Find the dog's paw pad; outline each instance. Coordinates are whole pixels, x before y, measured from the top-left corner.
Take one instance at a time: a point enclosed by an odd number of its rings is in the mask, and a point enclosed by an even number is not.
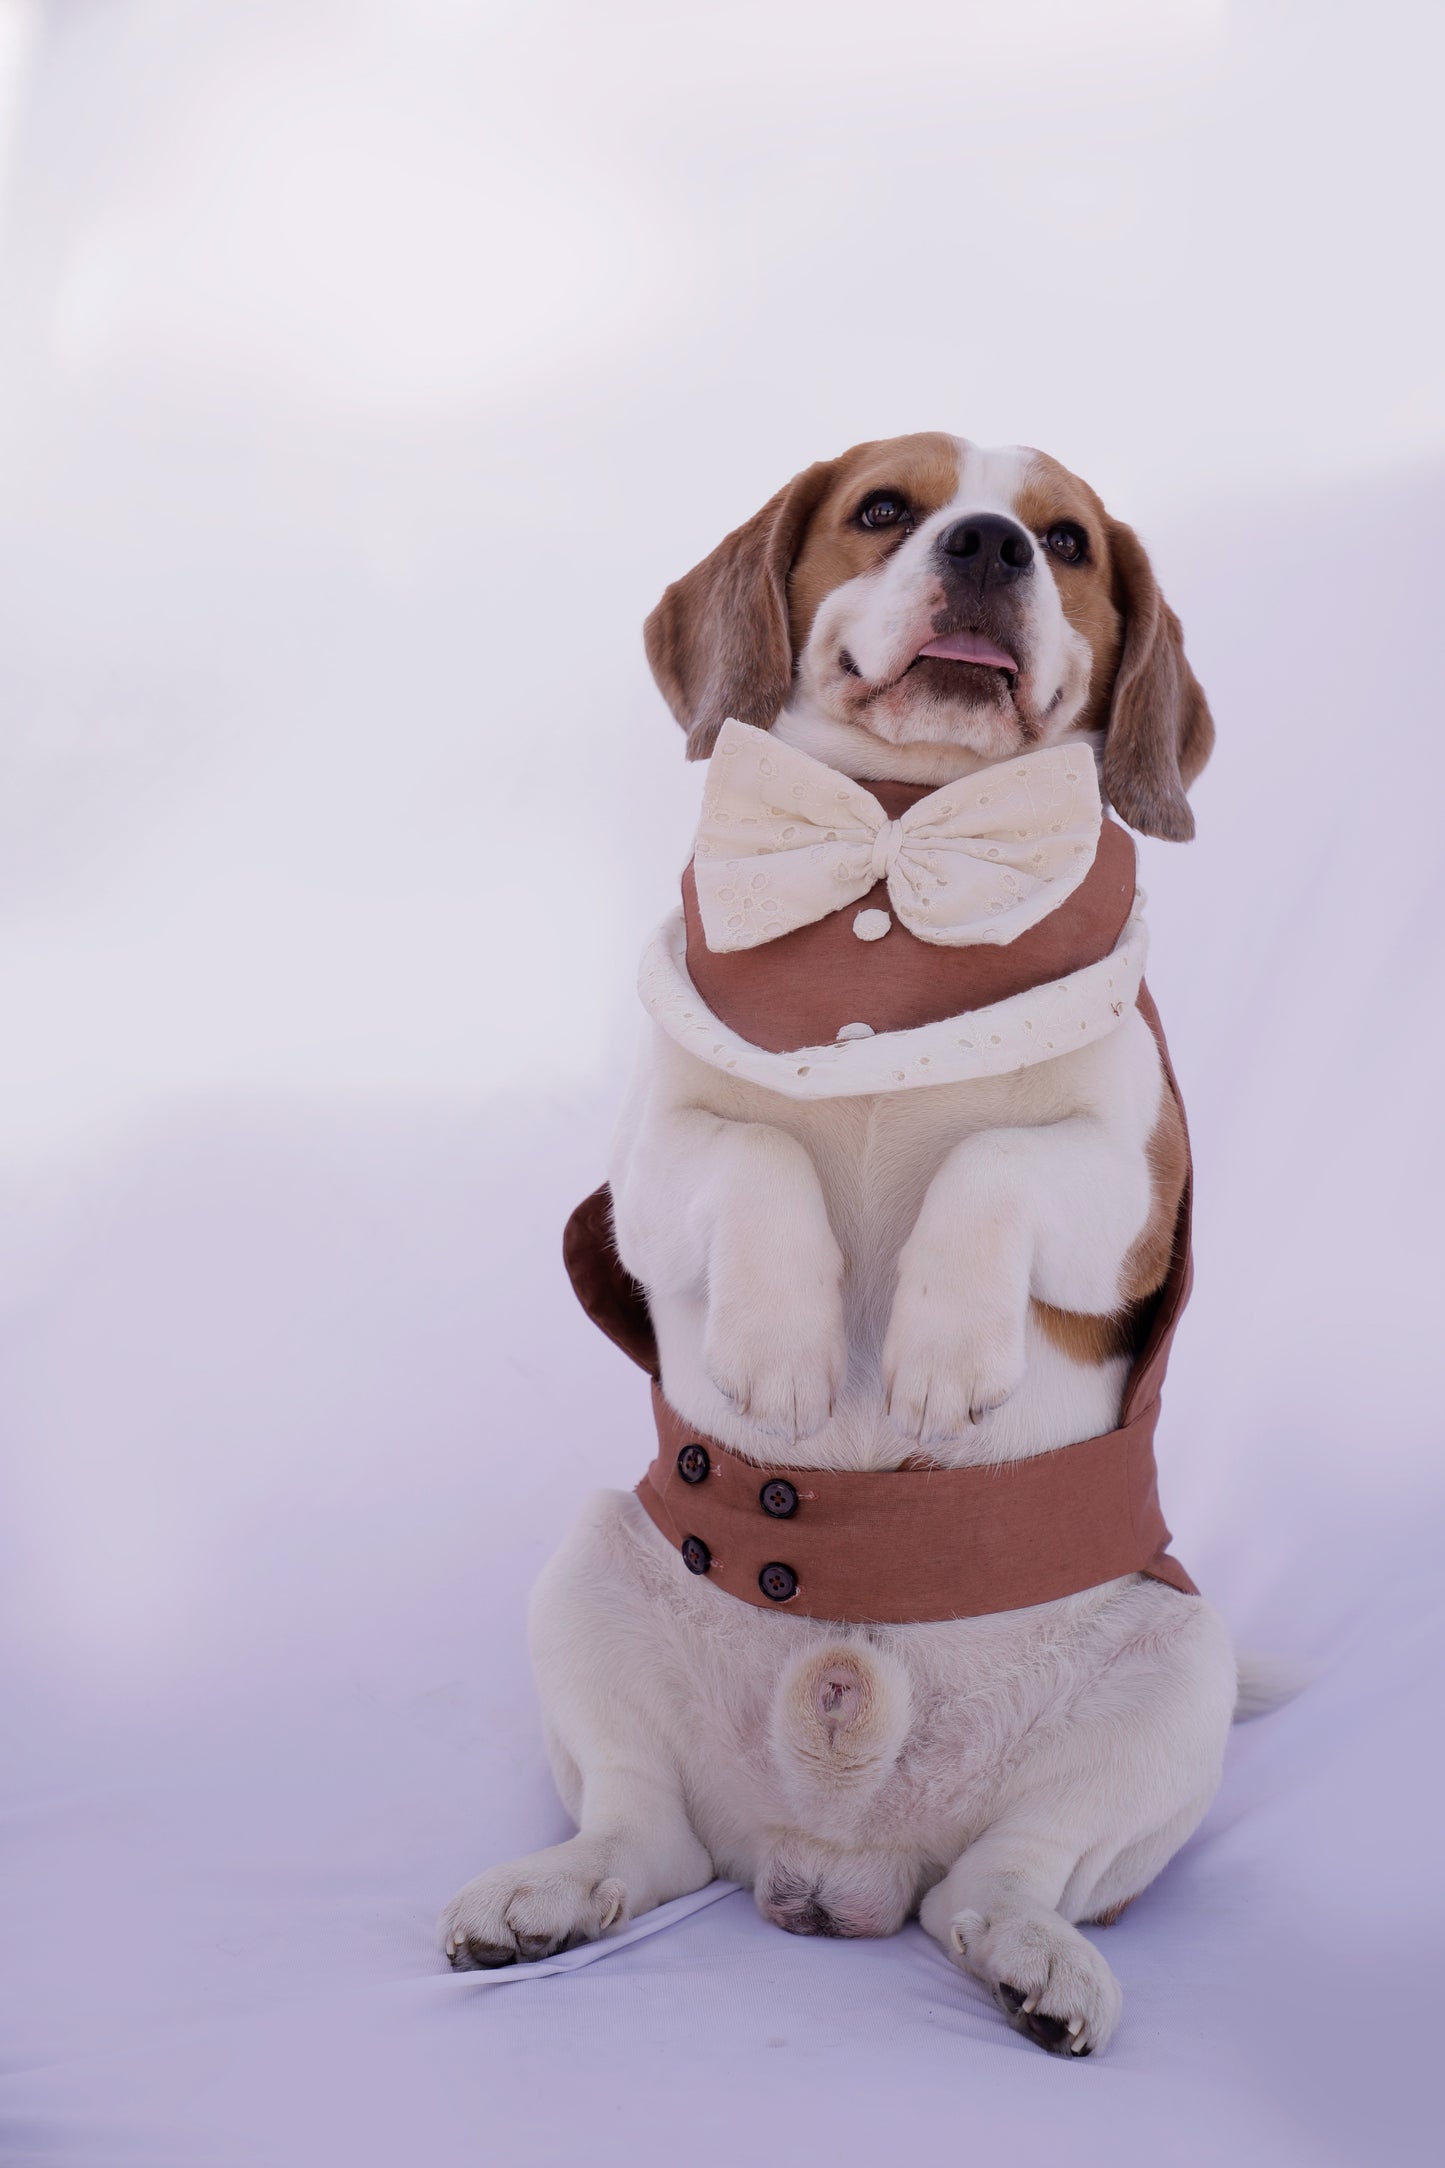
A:
[[[1011,2026],[1050,2054],[1083,2058],[1106,2044],[1118,2020],[1122,1997],[1106,1961],[1076,1929],[1054,1912],[1020,1910],[986,1917],[972,1909],[954,1917],[948,1939],[959,1962],[985,1985]]]
[[[1083,2032],[1083,2019],[1066,2020],[1051,2016],[1039,2009],[1033,1999],[1025,1996],[1023,1990],[1001,1982],[996,1992],[1001,2007],[1014,2027],[1051,2053],[1076,2052],[1082,2055],[1091,2052],[1085,2043],[1075,2047]]]

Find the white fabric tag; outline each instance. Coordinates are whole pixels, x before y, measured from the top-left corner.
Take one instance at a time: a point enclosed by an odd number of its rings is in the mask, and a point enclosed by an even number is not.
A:
[[[717,1879],[700,1890],[658,1906],[596,1940],[541,1960],[454,1975],[472,1985],[498,1985],[542,1978],[575,1970],[671,1927],[692,1914],[738,1891],[740,1885]]]

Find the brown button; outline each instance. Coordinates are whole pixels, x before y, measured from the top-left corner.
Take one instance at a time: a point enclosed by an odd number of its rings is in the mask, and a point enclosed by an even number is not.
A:
[[[688,1535],[681,1544],[681,1555],[688,1570],[695,1574],[702,1574],[708,1571],[712,1563],[709,1549],[701,1539],[693,1535]]]
[[[697,1484],[705,1479],[710,1469],[710,1457],[704,1446],[697,1442],[690,1442],[683,1447],[677,1457],[677,1469],[683,1480],[690,1484]]]
[[[759,1496],[763,1510],[772,1517],[787,1518],[795,1512],[798,1504],[798,1495],[794,1486],[784,1479],[771,1479],[762,1486]]]
[[[759,1585],[763,1593],[775,1602],[785,1602],[795,1594],[798,1586],[797,1574],[787,1565],[777,1561],[764,1566],[759,1576]]]

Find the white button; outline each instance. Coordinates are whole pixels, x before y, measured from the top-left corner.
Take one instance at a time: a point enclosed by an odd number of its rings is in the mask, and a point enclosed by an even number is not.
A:
[[[875,941],[885,936],[891,927],[892,921],[889,913],[880,909],[868,909],[858,912],[853,922],[853,930],[856,937],[865,941]]]
[[[841,1027],[836,1036],[838,1042],[868,1038],[875,1035],[874,1028],[863,1022],[852,1022]]]

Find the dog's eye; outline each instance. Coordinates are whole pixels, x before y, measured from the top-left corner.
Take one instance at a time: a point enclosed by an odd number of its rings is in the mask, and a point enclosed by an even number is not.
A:
[[[865,499],[857,514],[858,522],[866,528],[873,530],[897,526],[907,523],[910,517],[909,507],[905,499],[895,493],[880,491]]]
[[[1054,524],[1044,535],[1044,541],[1051,554],[1065,564],[1076,564],[1086,561],[1088,553],[1088,538],[1083,528],[1071,521],[1063,521]]]

